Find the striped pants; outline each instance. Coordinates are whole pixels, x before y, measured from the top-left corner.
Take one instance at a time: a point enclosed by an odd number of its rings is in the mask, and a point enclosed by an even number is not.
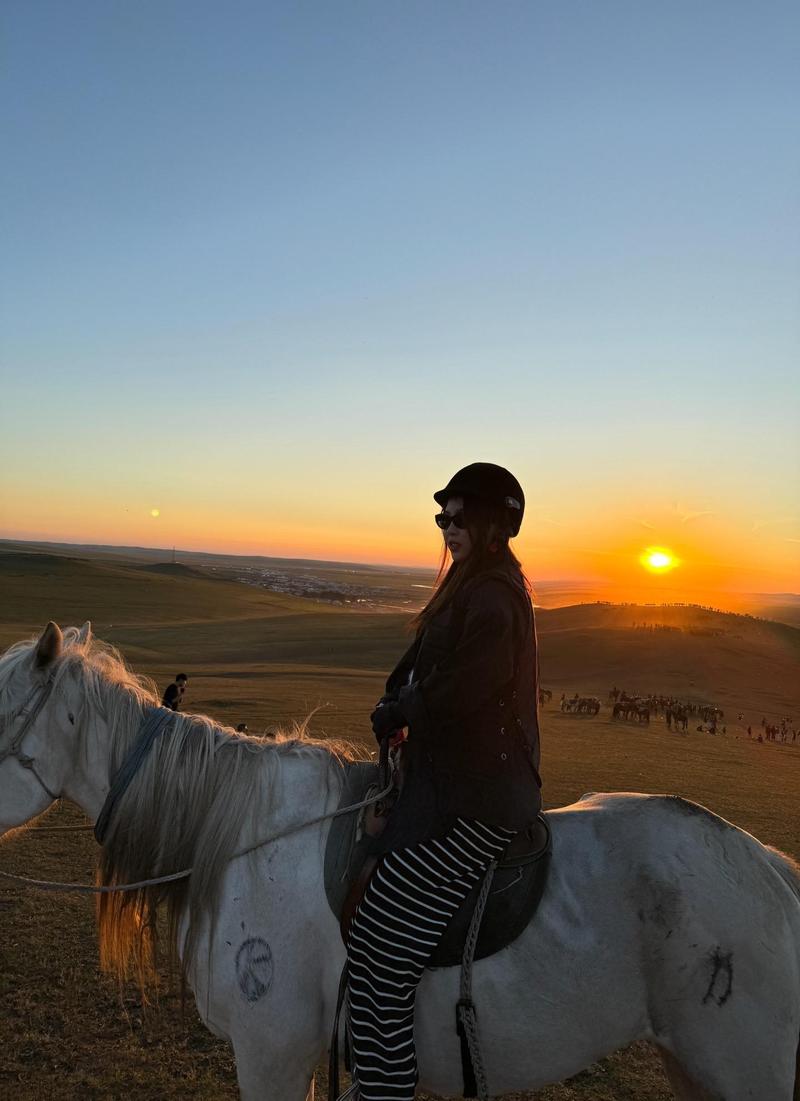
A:
[[[348,944],[349,972],[349,1015],[355,1072],[361,1101],[413,1101],[418,1076],[414,1036],[414,1007],[417,988],[428,960],[450,920],[491,861],[501,855],[515,832],[460,818],[444,838],[388,853],[377,867],[352,922]]]

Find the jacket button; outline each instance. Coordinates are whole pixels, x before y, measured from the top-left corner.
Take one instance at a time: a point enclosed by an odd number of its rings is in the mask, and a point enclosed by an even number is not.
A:
[[[505,703],[504,699],[500,699],[499,702],[499,707],[502,708],[504,707]]]
[[[517,716],[516,722],[518,726],[522,726],[522,720],[518,717]]]
[[[500,732],[501,735],[503,735],[506,733],[505,728],[506,727],[501,727]]]
[[[507,759],[507,754],[505,753],[501,753],[500,757],[502,761],[506,761]]]

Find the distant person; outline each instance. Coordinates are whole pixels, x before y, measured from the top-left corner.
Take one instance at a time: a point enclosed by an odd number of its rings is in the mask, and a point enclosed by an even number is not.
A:
[[[752,738],[752,726],[748,724],[747,730],[748,738]]]
[[[164,693],[161,706],[179,712],[182,698],[188,683],[188,676],[184,673],[179,673],[173,682],[169,684]]]

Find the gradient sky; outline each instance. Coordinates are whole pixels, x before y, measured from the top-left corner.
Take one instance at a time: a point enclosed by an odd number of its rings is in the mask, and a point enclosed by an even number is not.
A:
[[[513,468],[530,501],[518,549],[534,578],[607,578],[624,585],[642,574],[636,557],[647,544],[667,545],[681,557],[681,583],[705,590],[798,591],[800,556],[800,404],[798,400],[800,9],[794,2],[628,2],[248,3],[6,0],[2,67],[2,363],[0,536],[424,564],[437,558],[431,494],[463,463],[484,458]]]

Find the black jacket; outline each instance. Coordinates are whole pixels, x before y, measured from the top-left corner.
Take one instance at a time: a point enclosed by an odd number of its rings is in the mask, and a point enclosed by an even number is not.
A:
[[[405,750],[406,777],[403,790],[376,849],[381,853],[443,835],[459,816],[518,830],[532,823],[540,809],[538,698],[538,664],[533,607],[520,578],[501,570],[490,570],[474,579],[457,598],[422,630],[387,680],[386,694],[399,700],[408,720],[408,738]]]

